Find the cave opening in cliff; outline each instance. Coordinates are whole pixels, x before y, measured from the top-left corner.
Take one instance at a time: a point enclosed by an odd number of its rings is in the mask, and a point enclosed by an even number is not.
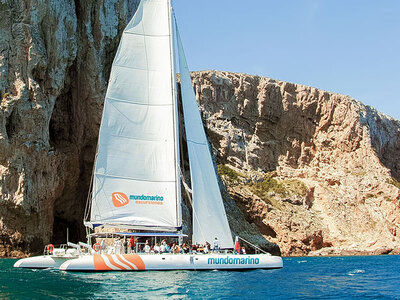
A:
[[[62,183],[60,187],[62,190],[54,202],[53,213],[53,231],[52,242],[57,243],[65,243],[67,228],[69,229],[70,242],[86,241],[85,229],[83,225],[83,217],[90,181],[96,147],[97,136],[92,136],[91,132],[87,131],[88,116],[94,112],[87,109],[88,103],[82,93],[84,83],[87,80],[82,80],[79,75],[77,61],[70,68],[68,72],[68,78],[65,84],[65,88],[55,101],[54,107],[49,126],[49,131],[50,143],[56,152],[59,158],[58,174],[62,179]]]
[[[63,145],[66,146],[71,142],[72,132],[72,128],[73,120],[71,119],[72,115],[72,100],[71,91],[69,90],[62,94],[56,99],[52,115],[50,120],[49,127],[50,145],[57,149]]]
[[[6,118],[6,122],[5,126],[8,139],[11,140],[14,135],[16,131],[16,114],[14,109],[8,118]]]
[[[61,218],[62,217],[54,217],[53,232],[52,242],[56,243],[57,244],[61,244],[66,243],[68,238],[68,241],[76,243],[80,241],[85,241],[82,239],[82,235],[80,232],[80,225],[73,221]]]

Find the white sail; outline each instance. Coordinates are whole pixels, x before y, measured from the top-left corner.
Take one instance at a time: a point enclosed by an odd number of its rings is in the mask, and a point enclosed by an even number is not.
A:
[[[92,198],[90,220],[85,225],[92,226],[105,225],[126,226],[133,228],[145,228],[165,230],[176,230],[181,227],[180,212],[180,186],[177,165],[178,160],[176,131],[177,126],[176,115],[175,75],[172,52],[172,35],[171,10],[169,0],[142,0],[134,16],[123,32],[119,47],[113,63],[105,101],[93,178]]]
[[[221,248],[233,248],[233,242],[223,203],[218,184],[218,180],[216,174],[200,114],[193,88],[191,79],[178,29],[176,27],[179,61],[179,66],[181,82],[181,90],[185,125],[191,175],[193,204],[193,243],[197,243],[204,244],[206,241],[213,245],[214,238],[217,237]]]

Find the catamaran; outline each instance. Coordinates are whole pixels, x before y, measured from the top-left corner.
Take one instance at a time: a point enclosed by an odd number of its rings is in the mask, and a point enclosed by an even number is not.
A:
[[[91,187],[84,224],[90,230],[113,228],[134,230],[143,235],[149,232],[156,236],[175,236],[181,238],[185,236],[182,232],[181,183],[188,192],[192,209],[192,244],[212,243],[217,238],[221,249],[234,249],[233,240],[224,207],[212,158],[195,95],[181,40],[170,0],[142,0],[136,12],[124,30],[112,67],[105,100]],[[275,269],[283,266],[281,257],[264,254],[239,255],[226,250],[207,254],[158,254],[138,253],[124,254],[113,252],[106,255],[97,244],[94,250],[82,243],[89,249],[86,254],[80,252],[77,258],[61,260],[60,271],[105,271],[243,269]],[[180,165],[180,124],[184,124],[190,171],[191,188],[184,182]],[[180,89],[177,88],[178,73],[180,78]],[[120,234],[135,235],[132,231]],[[180,105],[184,116],[179,115]]]

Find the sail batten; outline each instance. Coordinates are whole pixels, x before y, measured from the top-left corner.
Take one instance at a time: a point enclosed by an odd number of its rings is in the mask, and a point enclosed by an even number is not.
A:
[[[93,180],[91,213],[87,224],[118,224],[131,227],[164,228],[177,231],[181,226],[180,213],[180,195],[177,187],[180,183],[177,177],[177,148],[175,111],[176,101],[174,93],[174,85],[171,79],[175,76],[171,55],[171,37],[170,4],[168,0],[143,0],[123,33],[112,67],[104,107],[99,137]]]
[[[131,101],[126,100],[122,99],[115,98],[109,97],[107,97],[110,101],[121,102],[129,103],[134,105],[138,105],[155,106],[168,106],[170,107],[174,105],[168,103],[166,104],[157,104],[143,103]]]
[[[158,34],[160,35],[155,34],[151,35],[149,34],[133,33],[135,32],[124,31],[124,33],[134,35],[140,36],[155,37],[168,37],[171,35],[166,35]]]
[[[97,176],[102,177],[100,176],[107,177],[111,177],[119,179],[125,179],[133,181],[142,181],[158,183],[163,183],[161,182],[168,183],[175,183],[175,180],[169,180],[171,181],[165,180],[148,180],[150,179],[143,180],[143,179],[128,177],[118,176],[108,175],[110,174],[93,173]]]

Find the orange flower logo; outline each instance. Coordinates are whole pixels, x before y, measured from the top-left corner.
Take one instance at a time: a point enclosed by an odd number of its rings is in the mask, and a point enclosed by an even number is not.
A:
[[[127,205],[129,203],[129,199],[128,199],[127,195],[121,192],[114,192],[112,195],[112,201],[115,207],[121,207]]]

